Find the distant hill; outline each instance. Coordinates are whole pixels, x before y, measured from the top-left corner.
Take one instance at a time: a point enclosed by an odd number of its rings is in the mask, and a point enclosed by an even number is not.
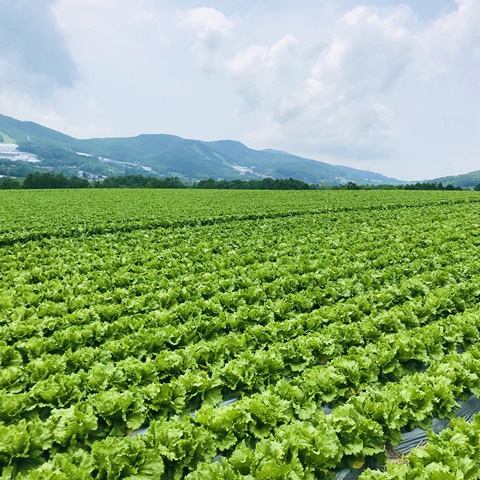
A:
[[[433,182],[440,183],[444,185],[451,184],[456,187],[467,188],[474,188],[480,184],[480,170],[476,170],[466,174],[463,174],[438,178],[433,180]]]
[[[26,122],[0,115],[0,142],[4,142],[4,148],[0,150],[0,175],[22,176],[31,171],[49,171],[92,178],[131,174],[142,174],[160,177],[174,176],[193,181],[210,178],[229,180],[233,179],[292,178],[315,184],[339,184],[350,182],[361,184],[394,184],[405,183],[376,173],[317,161],[270,149],[264,150],[254,150],[237,141],[227,140],[209,142],[187,139],[172,135],[158,134],[143,134],[135,137],[121,138],[99,138],[80,140],[32,122]]]

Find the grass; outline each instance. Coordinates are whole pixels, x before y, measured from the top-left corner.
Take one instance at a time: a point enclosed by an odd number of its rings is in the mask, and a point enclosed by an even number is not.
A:
[[[16,143],[16,140],[11,137],[5,133],[1,131],[0,132],[0,136],[3,137],[4,143]]]

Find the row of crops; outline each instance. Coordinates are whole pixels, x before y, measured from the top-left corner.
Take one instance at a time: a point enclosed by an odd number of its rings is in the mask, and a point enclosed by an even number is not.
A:
[[[274,191],[211,191],[155,190],[142,193],[132,189],[115,190],[94,190],[86,192],[76,190],[64,191],[39,190],[29,191],[0,191],[0,245],[42,238],[80,236],[86,234],[99,234],[146,229],[213,224],[235,220],[274,218],[312,213],[316,214],[340,211],[398,208],[457,202],[462,203],[477,200],[475,192],[448,192],[447,197],[441,192],[417,192],[399,191],[393,192],[371,191],[356,192]]]
[[[394,449],[413,428],[429,429],[434,418],[454,418],[460,401],[480,394],[480,196],[473,192],[238,192],[118,190],[87,192],[3,192],[0,201],[6,213],[0,226],[0,464],[3,478],[30,479],[242,479],[301,479],[334,478],[342,468],[357,472],[361,479],[480,478],[480,416],[469,422],[457,417],[440,434],[429,433],[427,445],[403,457]]]

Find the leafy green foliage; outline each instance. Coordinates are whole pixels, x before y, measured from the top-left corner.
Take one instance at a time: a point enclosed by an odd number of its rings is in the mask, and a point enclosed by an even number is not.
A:
[[[199,190],[163,192],[115,191],[77,192],[4,192],[6,202],[17,207],[3,218],[4,243],[0,248],[0,369],[0,465],[6,478],[233,478],[333,478],[336,468],[386,462],[386,447],[398,445],[403,431],[418,427],[429,428],[433,417],[452,418],[459,400],[473,393],[480,395],[480,287],[480,261],[476,193],[470,192],[277,192],[205,192]],[[409,465],[391,466],[393,475],[431,469],[433,475],[473,472],[475,465],[465,459],[473,453],[460,433],[457,451],[441,443],[427,455],[411,453]],[[103,210],[88,204],[86,192],[104,200]],[[131,437],[132,432],[148,426],[147,433]],[[69,212],[65,198],[79,209]],[[464,428],[462,422],[454,421],[451,428]]]
[[[421,449],[415,449],[401,462],[389,462],[386,472],[368,471],[361,475],[360,480],[371,480],[376,479],[380,480],[441,479],[477,479],[480,466],[480,453],[479,449],[480,441],[480,417],[478,413],[470,424],[461,418],[452,420],[449,427],[436,436],[432,431],[428,432],[428,443]]]

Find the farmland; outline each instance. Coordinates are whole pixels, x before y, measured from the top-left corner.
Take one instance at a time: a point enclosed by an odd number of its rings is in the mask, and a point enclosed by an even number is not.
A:
[[[403,434],[417,427],[429,429],[434,418],[454,418],[458,402],[480,393],[480,196],[477,192],[333,191],[329,192],[89,190],[83,191],[0,191],[0,466],[4,478],[31,479],[223,479],[301,479],[334,478],[341,468],[363,471],[359,479],[480,478],[480,417],[469,422],[457,417],[439,434],[430,433],[425,449],[415,449],[400,462],[389,461]]]

